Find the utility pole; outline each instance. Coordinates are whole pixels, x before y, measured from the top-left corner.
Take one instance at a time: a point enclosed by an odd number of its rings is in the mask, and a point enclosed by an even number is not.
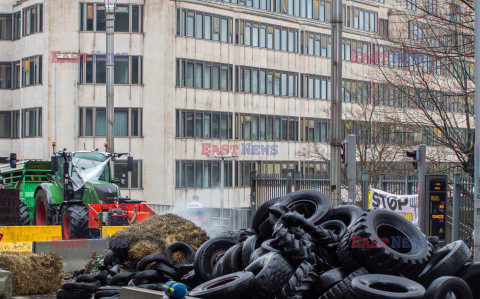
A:
[[[474,262],[480,261],[480,188],[480,179],[479,175],[480,167],[480,31],[480,1],[475,1],[474,7],[475,17],[475,133],[474,156]]]
[[[116,0],[105,0],[106,31],[106,122],[107,120],[106,127],[107,151],[114,154],[114,60],[115,62],[114,53],[114,34],[115,12]]]
[[[330,188],[333,204],[336,206],[340,205],[341,201],[341,155],[342,121],[342,37],[343,9],[342,0],[334,0],[332,3],[332,16],[331,20],[332,28],[332,48],[331,71],[331,97],[331,145],[330,149],[331,153],[330,164]]]
[[[418,155],[419,153],[418,162],[418,204],[419,212],[418,225],[420,229],[424,234],[429,235],[429,221],[430,215],[428,199],[426,197],[426,145],[420,144],[418,147]]]
[[[349,204],[356,204],[356,135],[350,134],[347,138],[347,151],[345,154],[348,156],[347,161],[348,161],[347,166],[348,194],[348,200]]]

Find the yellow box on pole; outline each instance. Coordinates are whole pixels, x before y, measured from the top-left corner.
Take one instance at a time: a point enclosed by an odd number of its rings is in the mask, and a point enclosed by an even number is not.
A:
[[[106,238],[112,235],[118,231],[124,228],[129,227],[127,226],[105,226],[103,227],[102,228],[102,238]]]

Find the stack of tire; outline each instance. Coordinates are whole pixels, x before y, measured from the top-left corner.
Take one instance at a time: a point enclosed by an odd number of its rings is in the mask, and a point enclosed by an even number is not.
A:
[[[195,281],[187,274],[194,269],[193,261],[195,253],[193,249],[189,244],[182,242],[176,242],[167,247],[165,254],[154,254],[147,256],[139,261],[136,265],[135,271],[127,271],[126,263],[119,258],[115,257],[113,251],[109,251],[105,256],[103,265],[99,267],[95,274],[83,274],[77,275],[74,282],[64,283],[61,288],[57,292],[57,299],[86,299],[94,297],[95,299],[102,298],[120,298],[121,289],[126,286],[130,286],[148,289],[152,290],[163,291],[163,286],[168,280],[190,282]],[[182,263],[177,263],[173,257],[176,252],[182,252],[185,258]]]
[[[437,250],[438,239],[424,236],[415,225],[396,213],[385,210],[369,210],[364,212],[356,206],[346,205],[333,208],[327,196],[321,192],[306,190],[292,193],[280,198],[275,198],[262,205],[253,216],[251,229],[228,233],[209,240],[201,246],[195,254],[194,269],[188,275],[187,285],[194,288],[189,292],[190,296],[200,298],[327,298],[451,298],[480,298],[480,263],[467,264],[472,253],[462,241],[455,241]]]

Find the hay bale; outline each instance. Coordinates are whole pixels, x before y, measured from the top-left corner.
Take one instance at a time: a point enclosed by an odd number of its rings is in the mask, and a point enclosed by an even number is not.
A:
[[[195,251],[205,242],[209,239],[205,231],[192,222],[177,215],[168,213],[169,214],[156,215],[149,218],[142,222],[123,229],[111,236],[109,245],[111,250],[119,257],[127,261],[132,260],[138,260],[147,255],[153,253],[164,253],[167,246],[175,242],[182,241],[191,245]],[[147,249],[141,249],[141,245],[135,244],[149,244]],[[118,244],[127,244],[127,246],[115,246]],[[155,246],[157,248],[155,252],[151,252]]]
[[[53,253],[40,254],[8,252],[2,252],[0,255],[0,268],[12,272],[13,276],[13,295],[16,296],[20,295],[45,294],[55,293],[62,285],[62,275],[63,261],[57,254]]]

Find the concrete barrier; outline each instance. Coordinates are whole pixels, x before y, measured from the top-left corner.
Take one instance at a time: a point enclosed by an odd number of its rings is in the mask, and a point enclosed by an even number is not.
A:
[[[12,298],[13,284],[12,280],[13,278],[12,273],[8,271],[2,270],[0,268],[0,298],[4,298],[8,299]]]
[[[71,273],[75,270],[83,269],[88,262],[89,262],[93,252],[97,252],[98,257],[104,255],[108,249],[108,239],[80,239],[78,240],[65,240],[43,241],[37,241],[33,242],[32,251],[34,253],[47,253],[52,252],[58,254],[64,260],[64,272]]]

